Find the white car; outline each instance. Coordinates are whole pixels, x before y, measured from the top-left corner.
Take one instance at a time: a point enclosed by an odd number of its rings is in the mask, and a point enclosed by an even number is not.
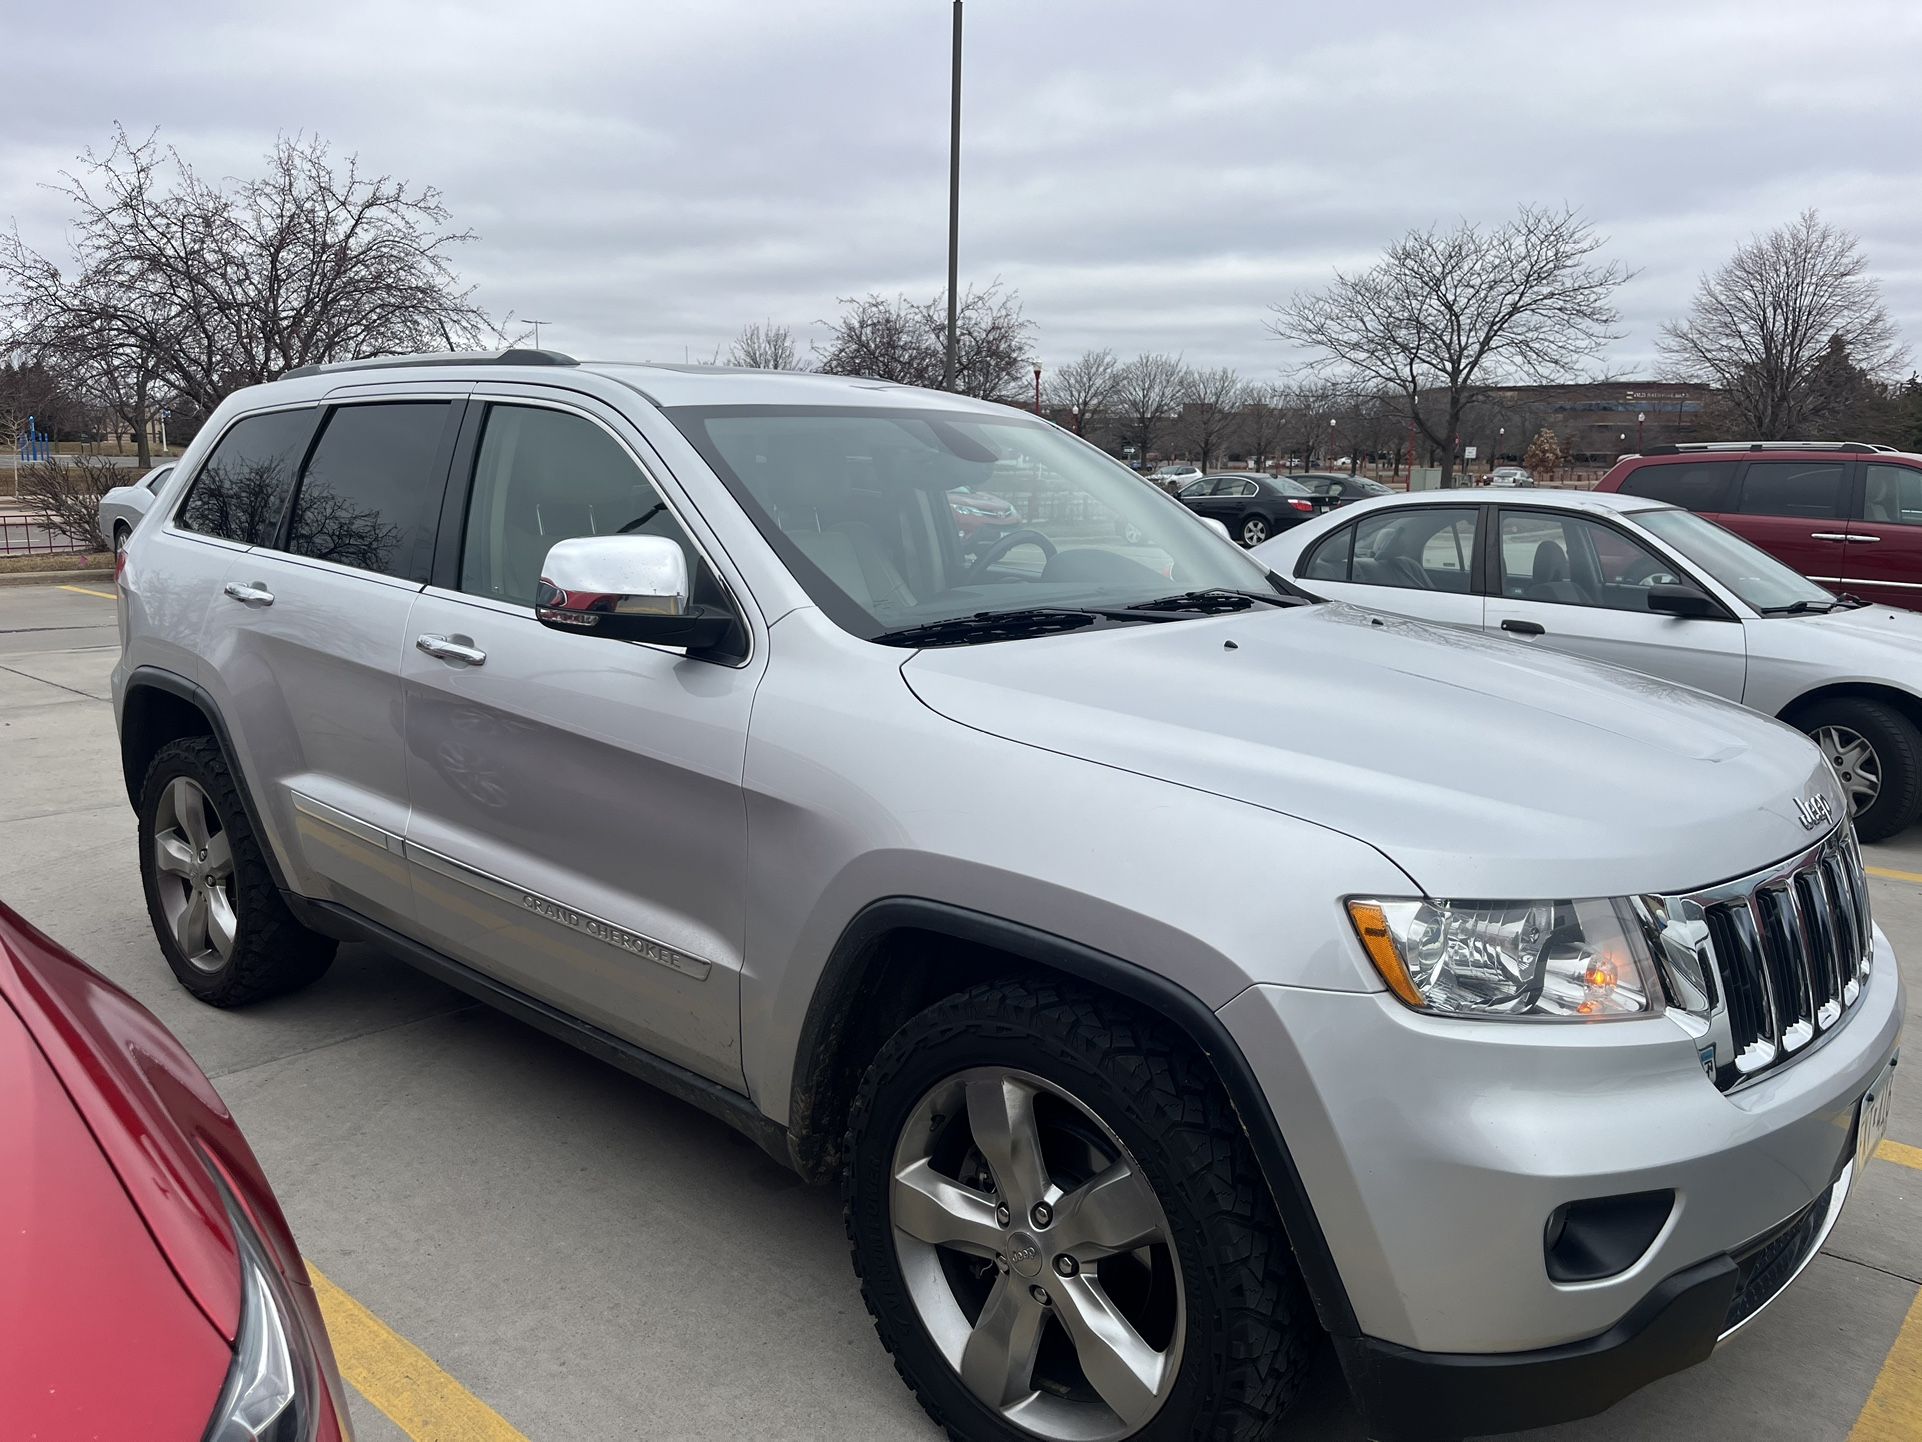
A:
[[[1148,478],[1157,485],[1172,492],[1202,477],[1203,473],[1200,468],[1189,464],[1166,464],[1157,468]]]
[[[1536,483],[1531,473],[1522,467],[1505,466],[1497,468],[1490,473],[1487,484],[1494,487],[1507,488],[1533,488]]]
[[[174,472],[174,461],[166,461],[157,465],[138,481],[111,489],[100,500],[98,512],[98,527],[101,537],[109,541],[115,554],[121,551],[131,534]]]
[[[1910,825],[1922,810],[1922,614],[1867,604],[1824,589],[1717,524],[1677,506],[1616,493],[1542,491],[1499,501],[1456,490],[1392,496],[1348,506],[1295,527],[1250,554],[1314,595],[1392,613],[1514,636],[1518,643],[1583,655],[1717,694],[1788,722],[1811,735],[1834,765],[1864,840],[1882,839]]]

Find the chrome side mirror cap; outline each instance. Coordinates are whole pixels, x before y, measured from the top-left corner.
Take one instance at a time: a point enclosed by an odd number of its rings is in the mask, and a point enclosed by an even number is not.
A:
[[[536,618],[551,629],[602,636],[611,639],[704,649],[721,644],[735,621],[725,610],[690,604],[689,568],[683,547],[667,537],[647,535],[569,537],[555,543],[546,554],[535,601]]]

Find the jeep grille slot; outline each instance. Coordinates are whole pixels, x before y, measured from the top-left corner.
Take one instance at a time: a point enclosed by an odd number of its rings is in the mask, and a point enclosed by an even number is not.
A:
[[[1650,909],[1657,922],[1658,953],[1671,968],[1673,953],[1684,946],[1695,952],[1695,961],[1718,977],[1720,998],[1697,1021],[1705,1024],[1704,1055],[1717,1086],[1725,1091],[1787,1062],[1843,1021],[1860,996],[1873,954],[1866,878],[1852,828],[1844,823],[1813,849],[1756,875],[1686,896],[1658,898]]]

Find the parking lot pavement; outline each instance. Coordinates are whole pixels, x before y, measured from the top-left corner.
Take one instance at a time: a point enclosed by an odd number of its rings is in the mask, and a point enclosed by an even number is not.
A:
[[[351,947],[310,991],[235,1013],[197,1005],[174,984],[151,939],[135,867],[133,821],[122,786],[106,685],[116,642],[108,587],[0,589],[0,896],[152,1007],[213,1077],[257,1149],[310,1260],[373,1324],[333,1325],[347,1376],[408,1424],[403,1429],[355,1392],[355,1423],[362,1441],[585,1442],[619,1438],[936,1438],[877,1343],[853,1283],[835,1195],[807,1188],[726,1127],[365,947]],[[1880,1377],[1884,1388],[1852,1442],[1922,1437],[1922,1170],[1885,1160],[1872,1165],[1823,1254],[1766,1316],[1703,1366],[1656,1384],[1598,1419],[1532,1435],[1544,1441],[1848,1438]],[[1913,1009],[1922,994],[1922,836],[1868,849],[1877,917],[1904,958]],[[1359,1431],[1326,1357],[1296,1418],[1302,1438],[1359,1439]],[[1922,1083],[1910,1082],[1896,1094],[1891,1140],[1922,1150]]]

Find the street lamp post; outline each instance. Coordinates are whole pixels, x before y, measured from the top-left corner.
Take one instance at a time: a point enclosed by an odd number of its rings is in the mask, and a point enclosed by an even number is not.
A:
[[[1637,419],[1637,452],[1641,453],[1643,449],[1643,426],[1646,419],[1646,412],[1638,412]]]
[[[1042,362],[1037,358],[1032,362],[1034,382],[1034,409],[1037,416],[1042,415]]]
[[[1329,421],[1330,429],[1330,434],[1326,456],[1326,464],[1332,469],[1335,463],[1334,451],[1336,438],[1337,419],[1332,416]]]
[[[1505,426],[1498,427],[1498,440],[1496,450],[1496,456],[1491,457],[1491,471],[1494,465],[1505,458]]]
[[[963,0],[954,0],[951,54],[951,113],[946,344],[942,387],[950,392],[954,389],[957,365],[958,214],[960,159]]]

